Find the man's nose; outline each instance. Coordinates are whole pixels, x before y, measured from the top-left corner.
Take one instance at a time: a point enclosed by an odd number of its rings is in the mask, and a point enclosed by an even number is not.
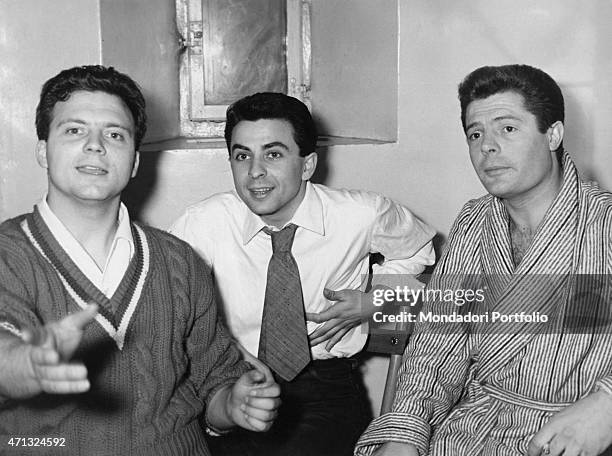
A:
[[[496,152],[500,151],[499,145],[496,138],[494,134],[490,133],[483,133],[483,136],[481,144],[481,152],[485,154]]]
[[[90,132],[87,138],[87,141],[84,149],[88,152],[100,153],[105,154],[105,150],[103,136],[102,132]]]
[[[260,159],[254,158],[253,158],[250,165],[249,172],[249,176],[252,178],[257,178],[265,176],[266,174],[265,164]]]

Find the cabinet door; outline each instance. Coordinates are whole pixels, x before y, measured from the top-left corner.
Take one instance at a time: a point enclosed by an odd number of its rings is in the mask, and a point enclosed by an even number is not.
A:
[[[226,107],[239,98],[257,92],[266,91],[283,92],[303,99],[307,94],[310,67],[309,34],[309,2],[297,0],[259,0],[239,1],[217,0],[177,0],[177,12],[179,29],[183,37],[184,49],[181,68],[181,108],[182,128],[185,134],[202,134],[201,129],[211,129],[201,122],[224,120]]]

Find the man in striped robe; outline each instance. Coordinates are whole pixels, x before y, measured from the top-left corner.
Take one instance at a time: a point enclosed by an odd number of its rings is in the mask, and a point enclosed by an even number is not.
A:
[[[461,307],[441,300],[424,301],[422,313],[468,315],[468,311],[489,317],[478,323],[418,322],[405,353],[392,412],[375,419],[358,442],[355,455],[399,455],[600,455],[612,442],[612,343],[610,319],[612,258],[612,196],[581,180],[569,155],[563,151],[564,116],[563,97],[557,84],[543,71],[523,65],[484,67],[469,74],[459,87],[463,126],[466,134],[472,164],[489,194],[466,204],[453,225],[447,245],[428,285],[428,290],[481,290],[485,300]]]

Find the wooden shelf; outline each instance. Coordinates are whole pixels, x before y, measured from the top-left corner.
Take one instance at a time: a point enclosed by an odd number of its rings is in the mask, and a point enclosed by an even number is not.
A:
[[[209,137],[205,138],[191,137],[178,137],[144,144],[139,148],[141,152],[175,151],[179,150],[210,149],[226,149],[226,144],[224,138],[218,137]],[[317,143],[317,147],[325,147],[341,145],[378,144],[386,144],[392,141],[387,141],[365,138],[338,137],[336,136],[319,136]]]

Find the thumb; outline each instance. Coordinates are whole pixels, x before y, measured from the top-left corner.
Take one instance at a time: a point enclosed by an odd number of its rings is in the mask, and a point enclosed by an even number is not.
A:
[[[62,326],[66,326],[74,329],[83,330],[90,322],[94,320],[98,310],[98,306],[94,303],[90,303],[84,309],[69,315],[64,318],[61,322]]]
[[[266,380],[266,375],[262,372],[261,371],[256,369],[251,369],[253,370],[248,371],[245,375],[246,382],[248,386],[264,383]]]
[[[269,367],[262,362],[260,360],[260,362],[252,366],[259,372],[264,375],[264,381],[259,383],[271,384],[274,383],[274,378],[272,372]]]
[[[337,301],[342,300],[343,296],[343,290],[333,290],[326,288],[324,288],[323,293],[325,298],[331,301]]]

